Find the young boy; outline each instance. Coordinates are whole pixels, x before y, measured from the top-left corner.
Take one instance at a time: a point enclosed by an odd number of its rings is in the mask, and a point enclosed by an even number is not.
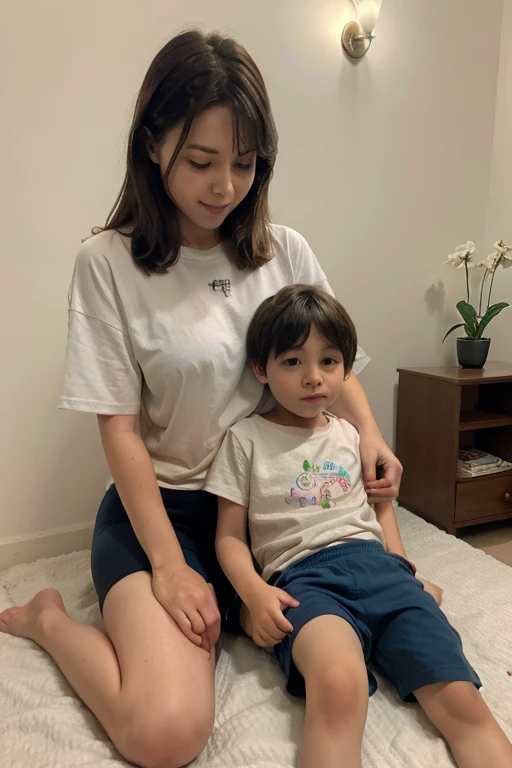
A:
[[[369,696],[377,686],[367,667],[370,661],[395,685],[402,700],[417,700],[448,742],[459,768],[511,768],[512,747],[479,694],[480,680],[463,655],[460,637],[414,574],[414,566],[405,558],[391,504],[379,504],[376,511],[369,505],[363,486],[358,433],[352,425],[327,411],[336,402],[351,371],[356,349],[356,333],[349,316],[334,298],[314,287],[294,284],[266,300],[258,309],[248,330],[247,353],[259,382],[267,383],[277,404],[271,412],[247,418],[230,428],[209,473],[205,489],[220,496],[216,546],[219,562],[248,609],[250,634],[258,646],[273,646],[292,694],[306,696],[306,715],[299,762],[300,768],[361,767],[361,746]],[[252,555],[247,542],[248,520]],[[255,571],[252,554],[262,573]]]

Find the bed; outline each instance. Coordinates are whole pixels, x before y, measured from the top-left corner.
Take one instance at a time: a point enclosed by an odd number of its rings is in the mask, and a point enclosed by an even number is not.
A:
[[[466,654],[483,681],[483,695],[503,728],[512,738],[512,569],[486,554],[442,532],[399,507],[397,514],[406,549],[424,576],[439,583],[445,589],[444,610],[462,636]],[[51,659],[31,641],[0,634],[0,765],[4,768],[58,768],[127,766],[89,710],[78,699]],[[284,693],[282,675],[271,655],[254,647],[248,639],[225,637],[220,640],[217,673],[217,710],[214,730],[206,749],[192,765],[196,768],[289,768],[295,766],[304,704]],[[363,749],[364,768],[443,768],[454,765],[443,742],[416,704],[402,704],[389,684],[379,678],[379,691],[371,698]],[[25,603],[37,590],[50,585],[60,590],[72,617],[101,627],[101,619],[90,575],[88,550],[12,567],[0,574],[0,609]]]

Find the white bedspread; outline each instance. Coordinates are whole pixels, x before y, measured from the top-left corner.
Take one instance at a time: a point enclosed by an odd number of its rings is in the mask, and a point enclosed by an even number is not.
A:
[[[512,677],[506,673],[512,670],[512,569],[401,509],[397,512],[406,550],[425,576],[445,588],[444,611],[461,634],[468,659],[475,667],[483,681],[483,694],[505,731],[512,737]],[[115,750],[98,722],[78,699],[48,655],[30,641],[0,634],[0,765],[4,768],[74,768],[80,766],[111,768],[115,765],[128,765]],[[207,748],[193,765],[214,768],[290,768],[295,765],[304,705],[283,692],[283,678],[273,659],[244,639],[226,638],[222,640],[217,672],[217,711],[215,727]],[[378,692],[370,699],[363,758],[364,768],[424,768],[454,766],[443,741],[431,727],[417,705],[402,704],[391,687],[380,679]],[[62,592],[67,608],[74,618],[101,626],[101,620],[89,572],[89,552],[85,551],[14,567],[0,574],[0,609],[25,603],[38,589],[52,585]]]

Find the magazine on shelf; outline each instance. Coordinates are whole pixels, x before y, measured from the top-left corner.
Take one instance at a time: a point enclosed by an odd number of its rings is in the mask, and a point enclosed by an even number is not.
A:
[[[468,450],[460,450],[458,454],[457,471],[457,476],[462,478],[469,477],[477,477],[507,471],[512,469],[512,463],[508,462],[493,455],[477,449],[472,449]]]

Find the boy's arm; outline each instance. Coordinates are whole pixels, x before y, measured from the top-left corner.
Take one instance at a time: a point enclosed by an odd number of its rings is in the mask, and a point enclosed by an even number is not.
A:
[[[393,506],[391,502],[383,502],[374,504],[377,520],[381,527],[383,532],[387,551],[401,556],[408,560],[401,538]]]
[[[383,531],[387,551],[401,556],[408,560],[401,538],[393,506],[391,502],[383,502],[375,504],[375,510],[377,519]],[[423,583],[425,591],[432,595],[438,604],[441,605],[443,592],[442,588],[430,582],[418,574],[415,575]],[[409,560],[414,569],[416,573],[416,566]]]
[[[224,572],[240,596],[249,613],[248,621],[244,624],[244,628],[256,644],[263,647],[272,646],[281,641],[293,628],[282,612],[285,608],[299,606],[298,601],[285,591],[267,584],[257,573],[254,566],[250,549],[247,542],[247,508],[227,499],[218,497],[218,517],[216,539],[216,551],[219,562]]]
[[[218,497],[218,517],[216,537],[216,554],[223,571],[245,604],[249,603],[252,596],[264,587],[265,583],[255,570],[250,549],[247,540],[247,509],[240,505],[225,498]]]

